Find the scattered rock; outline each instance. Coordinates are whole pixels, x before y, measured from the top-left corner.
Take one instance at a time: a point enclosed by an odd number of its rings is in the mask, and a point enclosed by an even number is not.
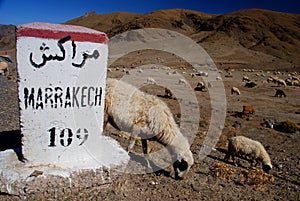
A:
[[[30,174],[29,178],[30,177],[35,177],[39,176],[43,174],[43,171],[35,170]]]
[[[198,185],[194,184],[191,184],[192,189],[197,192],[200,192],[201,190],[201,189]]]

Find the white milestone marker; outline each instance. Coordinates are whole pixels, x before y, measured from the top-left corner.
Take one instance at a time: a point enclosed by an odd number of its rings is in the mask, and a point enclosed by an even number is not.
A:
[[[109,138],[102,136],[103,126],[103,118],[108,52],[108,39],[105,33],[83,27],[67,25],[42,23],[31,23],[18,26],[17,31],[17,56],[18,82],[21,129],[23,135],[22,146],[23,155],[27,160],[25,164],[28,167],[34,167],[50,165],[56,167],[74,170],[103,167],[110,167],[114,165],[119,165],[128,159],[128,154]]]

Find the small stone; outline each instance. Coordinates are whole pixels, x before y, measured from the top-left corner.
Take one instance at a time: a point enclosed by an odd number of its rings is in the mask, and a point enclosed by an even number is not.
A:
[[[194,191],[199,192],[200,192],[200,187],[194,184],[191,185],[191,186]]]
[[[148,184],[155,185],[159,184],[157,183],[159,182],[152,181]]]
[[[221,188],[222,187],[226,187],[226,184],[222,182],[223,183],[220,183]]]
[[[43,174],[43,171],[35,170],[30,174],[29,178],[30,177],[36,177]]]

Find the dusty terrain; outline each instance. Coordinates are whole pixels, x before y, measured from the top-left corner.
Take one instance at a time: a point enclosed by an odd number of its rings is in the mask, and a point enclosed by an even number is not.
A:
[[[206,24],[207,32],[198,32],[202,39],[204,34],[211,35],[200,43],[212,57],[220,71],[226,93],[227,108],[224,128],[215,149],[201,161],[199,155],[211,118],[211,101],[208,91],[194,91],[199,103],[201,117],[199,123],[199,127],[191,146],[195,162],[188,175],[184,180],[175,180],[171,167],[158,173],[144,174],[122,174],[108,185],[96,186],[74,191],[70,190],[66,191],[62,194],[48,195],[39,192],[28,195],[28,200],[165,200],[300,200],[300,133],[284,133],[260,125],[266,120],[284,121],[288,119],[300,124],[300,86],[294,86],[281,87],[273,83],[266,83],[267,78],[276,73],[279,78],[287,79],[289,73],[296,72],[298,77],[300,73],[298,57],[291,52],[287,57],[282,49],[270,51],[267,39],[251,47],[245,43],[241,43],[240,39],[248,39],[242,33],[237,34],[232,27],[228,29],[236,37],[231,37],[225,32],[221,33],[216,31],[213,25]],[[268,178],[275,178],[264,182],[249,178],[245,180],[241,175],[247,171],[255,171],[248,168],[248,163],[240,158],[240,166],[236,167],[223,161],[225,154],[228,136],[243,135],[259,141],[265,146],[271,158],[273,167]],[[158,64],[166,66],[184,76],[191,86],[195,87],[198,82],[204,80],[199,76],[192,77],[189,73],[195,73],[192,66],[173,55],[158,51],[143,51],[131,53],[124,58],[118,60],[110,66],[111,72],[108,72],[108,77],[121,78],[126,74],[145,64]],[[0,102],[1,106],[0,117],[0,132],[6,131],[19,130],[18,113],[17,84],[1,75]],[[176,120],[180,124],[180,109],[178,100],[164,97],[163,87],[156,85],[145,85],[140,89],[160,98],[168,104],[173,113]],[[124,148],[129,143],[120,132],[109,126],[104,134],[115,138]],[[250,103],[255,109],[254,115],[246,116],[239,116],[243,106]],[[293,46],[290,51],[299,46],[299,24],[292,35],[294,39],[283,37],[291,39]],[[247,88],[242,80],[244,74],[259,85],[252,88]],[[277,88],[283,89],[288,94],[286,98],[274,97]],[[0,194],[0,200],[20,200],[18,196]],[[204,18],[211,19],[210,23],[223,21],[216,16],[202,14]],[[240,87],[241,95],[231,95],[230,90],[232,86]],[[291,24],[294,24],[294,18],[299,18],[299,15],[279,14],[293,20]],[[92,13],[83,17],[92,19],[98,16]],[[130,24],[122,30],[115,29],[117,33],[130,29]],[[134,151],[141,153],[141,148],[138,143]],[[120,22],[128,20],[129,13],[126,18],[120,18]],[[15,67],[11,66],[11,72],[15,73]],[[265,43],[263,52],[260,48],[262,48],[261,43]],[[154,141],[151,146],[158,148]],[[251,12],[246,12],[247,16],[252,15]],[[194,38],[198,38],[197,34],[193,33]],[[272,15],[268,12],[262,16]],[[159,63],[155,58],[161,58]],[[255,69],[245,71],[241,69]],[[281,40],[276,44],[282,44]],[[8,48],[11,52],[15,50]],[[224,33],[226,37],[221,37]],[[217,42],[212,42],[213,38]],[[113,32],[107,32],[113,35]]]
[[[210,155],[203,160],[199,160],[199,154],[210,120],[210,103],[208,92],[195,92],[200,105],[201,115],[198,132],[191,146],[195,159],[195,163],[186,179],[182,180],[175,180],[171,167],[161,174],[145,174],[141,175],[129,174],[124,174],[107,186],[98,186],[74,192],[69,192],[57,197],[48,197],[49,200],[80,200],[84,199],[93,200],[185,200],[299,200],[300,163],[299,146],[300,137],[298,133],[289,134],[280,132],[261,126],[265,119],[270,119],[281,121],[289,119],[299,123],[300,93],[300,88],[295,86],[284,87],[287,97],[283,98],[274,97],[276,85],[272,83],[261,83],[274,72],[261,72],[257,70],[253,72],[247,72],[232,69],[232,77],[227,77],[225,70],[222,76],[227,96],[227,112],[225,125],[222,134],[216,147],[218,151],[212,151]],[[214,174],[213,167],[218,163],[224,163],[223,158],[225,154],[221,151],[226,149],[227,138],[235,135],[244,135],[262,142],[269,153],[274,167],[270,174],[274,176],[275,181],[254,185],[241,181],[237,172],[233,177],[229,178]],[[19,129],[18,119],[16,83],[1,77],[1,102],[2,106],[1,117],[1,130],[3,131]],[[234,116],[241,111],[244,104],[252,104],[256,110],[255,114],[249,118]],[[129,142],[118,131],[110,127],[104,133],[117,139],[125,148]],[[178,72],[186,72],[185,76],[191,85],[195,86],[197,82],[203,79],[200,77],[191,77],[188,72],[192,72],[192,69],[187,67],[183,70],[173,66]],[[162,87],[154,85],[146,85],[141,89],[155,95],[163,96],[164,92]],[[180,112],[176,99],[161,98],[166,101],[177,119]],[[246,75],[253,80],[257,80],[258,86],[247,89],[242,81],[242,75]],[[121,78],[125,73],[122,69],[118,70],[112,65],[112,72],[108,72],[108,77]],[[226,164],[235,171],[240,171],[249,164],[241,160],[241,167],[235,167],[230,163]],[[242,92],[240,96],[230,94],[231,86],[238,86]],[[18,197],[1,195],[1,200],[18,200]],[[265,73],[266,77],[256,77],[256,72]],[[37,199],[34,194],[30,194],[29,199]],[[141,147],[136,146],[136,152],[141,152]],[[283,72],[279,77],[285,77],[287,73]],[[238,122],[240,127],[234,126]],[[152,146],[157,146],[154,142]],[[126,69],[130,71],[131,67]]]

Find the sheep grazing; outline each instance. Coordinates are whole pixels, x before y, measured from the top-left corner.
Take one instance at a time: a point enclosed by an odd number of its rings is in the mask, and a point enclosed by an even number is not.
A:
[[[173,95],[172,91],[168,88],[166,86],[165,89],[165,97],[171,98]]]
[[[197,73],[198,76],[207,77],[208,77],[208,72],[199,71],[201,72]]]
[[[184,137],[175,121],[171,112],[167,105],[161,100],[155,96],[150,95],[143,92],[131,85],[122,81],[114,79],[108,79],[106,87],[105,108],[104,126],[109,122],[114,127],[120,130],[131,133],[130,143],[127,149],[129,151],[133,148],[136,137],[141,137],[142,143],[142,148],[148,163],[148,169],[151,169],[148,159],[148,151],[147,140],[154,140],[163,145],[167,148],[174,161],[173,167],[174,169],[176,178],[183,178],[187,173],[194,162],[193,155],[190,149],[189,141]]]
[[[179,79],[178,83],[183,85],[186,86],[187,86],[187,83],[185,79]]]
[[[206,85],[204,83],[200,81],[200,82],[197,83],[198,88],[199,87],[204,86]]]
[[[243,82],[250,82],[250,80],[247,76],[243,76],[242,81]]]
[[[9,63],[13,63],[13,61],[10,57],[9,55],[0,55],[0,74],[7,75],[9,74]]]
[[[284,91],[280,89],[276,89],[275,97],[286,97],[286,95]]]
[[[243,108],[242,114],[244,115],[253,114],[254,114],[254,107],[251,105],[244,105]]]
[[[276,81],[277,85],[281,86],[279,85],[281,85],[285,87],[287,86],[286,82],[282,79],[277,79]]]
[[[196,91],[202,91],[206,88],[204,83],[202,82],[198,82],[196,87],[193,89]]]
[[[235,165],[237,165],[235,161],[235,156],[241,156],[248,159],[250,163],[251,166],[255,166],[260,162],[262,163],[262,167],[265,172],[269,172],[272,168],[272,166],[270,158],[268,154],[263,145],[259,142],[248,138],[243,136],[238,136],[230,138],[229,137],[228,144],[228,150],[226,155],[225,156],[224,161],[228,161],[231,155],[231,157]]]
[[[246,82],[245,85],[245,87],[252,88],[256,86],[257,84],[255,82],[251,81],[250,82]]]
[[[0,61],[0,75],[7,75],[8,73],[8,63],[2,61],[1,63]]]
[[[240,95],[240,90],[236,87],[232,87],[231,90],[231,94],[234,95],[235,94]]]
[[[148,77],[147,80],[147,84],[154,85],[158,84],[157,83],[155,79],[151,77]]]

